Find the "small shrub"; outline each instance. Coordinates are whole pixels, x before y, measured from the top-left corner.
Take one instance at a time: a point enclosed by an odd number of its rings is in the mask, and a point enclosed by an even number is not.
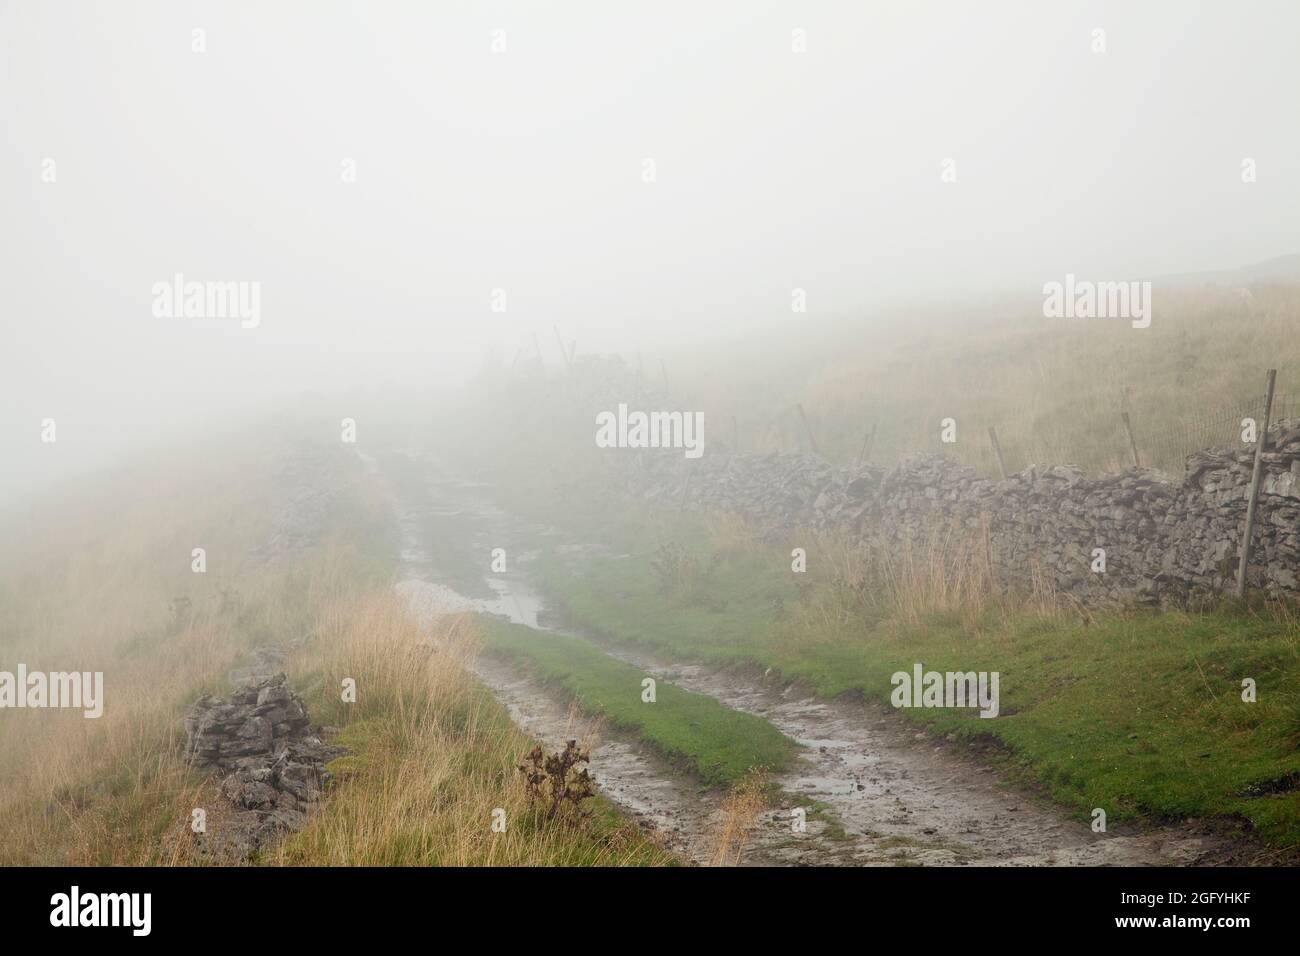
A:
[[[520,772],[524,774],[531,806],[541,811],[544,820],[551,821],[564,812],[583,819],[588,815],[581,803],[593,796],[593,781],[587,769],[577,770],[579,764],[590,762],[589,751],[578,746],[575,740],[569,740],[564,750],[548,756],[540,745],[534,746],[527,756],[527,763],[519,765]]]

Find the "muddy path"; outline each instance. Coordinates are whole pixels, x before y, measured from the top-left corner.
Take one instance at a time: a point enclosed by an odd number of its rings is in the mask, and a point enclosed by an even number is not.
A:
[[[504,704],[517,724],[535,738],[558,750],[568,738],[585,741],[591,749],[591,772],[600,791],[663,846],[693,864],[708,865],[717,851],[716,837],[723,822],[722,793],[704,789],[688,775],[676,771],[658,752],[629,736],[576,713],[575,709],[535,680],[500,661],[484,655],[476,664],[475,673]],[[740,862],[745,865],[791,865],[824,863],[837,851],[837,829],[832,823],[815,817],[807,821],[806,832],[796,836],[791,830],[789,800],[785,806],[772,806],[751,833]]]
[[[516,724],[552,749],[561,749],[568,739],[578,739],[591,749],[590,771],[602,793],[662,845],[690,863],[707,865],[716,853],[716,835],[723,821],[723,794],[706,788],[676,768],[655,749],[597,719],[578,714],[571,702],[522,670],[484,654],[474,663],[475,674],[506,707]],[[402,576],[396,588],[422,620],[443,614],[483,612],[501,615],[516,623],[545,631],[543,602],[520,571],[482,577],[476,583],[461,571],[443,571],[440,562],[463,559],[468,551],[484,556],[484,569],[492,548],[506,544],[513,564],[526,568],[532,554],[510,547],[520,536],[502,529],[511,518],[483,501],[484,489],[432,471],[416,485],[398,480]],[[797,840],[791,826],[790,806],[772,807],[752,833],[741,861],[747,865],[784,865],[821,862],[836,849],[837,827],[814,814]],[[459,553],[449,560],[446,545],[429,539],[451,532],[462,536],[452,549]],[[555,535],[549,528],[527,528],[529,539]],[[409,466],[389,461],[385,472]]]
[[[819,699],[791,684],[733,670],[690,664],[671,664],[644,653],[606,646],[606,652],[687,690],[711,696],[730,707],[763,717],[803,747],[797,767],[776,780],[787,791],[826,804],[853,841],[852,862],[918,865],[1193,865],[1221,858],[1230,846],[1220,839],[1185,826],[1151,830],[1113,826],[1102,835],[1037,795],[1003,786],[993,770],[922,731],[876,702]]]
[[[1204,865],[1244,861],[1234,842],[1187,823],[1158,829],[1113,826],[1101,835],[1038,795],[1002,785],[994,771],[872,701],[820,699],[788,682],[746,670],[664,660],[642,649],[593,641],[606,653],[687,690],[710,696],[732,708],[763,717],[801,746],[793,768],[772,780],[781,793],[752,831],[743,861],[752,864],[819,865]],[[455,480],[428,460],[408,458],[386,465],[405,474],[395,485],[401,503],[403,591],[419,614],[488,611],[541,631],[558,630],[527,574],[537,541],[566,546],[556,530],[519,521],[489,503],[489,488]],[[476,667],[481,678],[528,733],[551,745],[592,733],[592,768],[603,793],[687,860],[707,862],[719,820],[721,795],[705,791],[635,739],[585,725],[564,701],[525,674],[485,657]],[[510,554],[509,573],[487,575],[490,553],[499,546]],[[795,833],[792,813],[804,806],[806,830]],[[447,568],[459,560],[460,578],[449,584]]]

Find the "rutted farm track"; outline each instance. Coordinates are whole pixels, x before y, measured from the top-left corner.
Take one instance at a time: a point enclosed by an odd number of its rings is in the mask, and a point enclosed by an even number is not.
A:
[[[1188,865],[1239,862],[1233,843],[1187,824],[1157,829],[1114,827],[1100,835],[1035,794],[1003,787],[992,770],[923,732],[883,706],[851,700],[822,700],[790,683],[748,671],[660,660],[639,650],[595,644],[607,654],[685,690],[714,698],[725,706],[762,717],[800,746],[793,768],[772,778],[781,793],[752,831],[742,862],[763,865]],[[724,795],[708,790],[635,737],[595,725],[574,711],[569,700],[513,665],[484,656],[475,667],[478,675],[530,735],[555,748],[574,736],[592,741],[592,773],[604,794],[686,860],[708,862]],[[485,560],[491,549],[521,538],[522,525],[489,503],[487,491],[441,474],[433,462],[413,456],[392,461],[403,477],[393,483],[401,514],[404,581],[398,586],[421,615],[483,609],[545,632],[544,602],[529,585],[527,570],[533,554],[511,552],[510,573],[447,581],[453,557],[427,553],[429,522],[456,528],[460,548]],[[809,806],[806,833],[792,832],[792,809]],[[555,536],[554,530],[529,527],[528,538]]]

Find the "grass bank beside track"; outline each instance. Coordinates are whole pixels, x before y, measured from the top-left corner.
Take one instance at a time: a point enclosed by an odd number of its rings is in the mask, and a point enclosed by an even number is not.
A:
[[[644,671],[609,656],[594,645],[579,638],[541,632],[484,615],[485,650],[521,664],[544,681],[572,695],[584,713],[605,718],[614,726],[631,731],[709,786],[736,785],[755,769],[779,771],[789,763],[794,751],[793,743],[765,719],[731,709],[707,696],[686,691],[660,679],[656,682],[654,703],[642,700]]]

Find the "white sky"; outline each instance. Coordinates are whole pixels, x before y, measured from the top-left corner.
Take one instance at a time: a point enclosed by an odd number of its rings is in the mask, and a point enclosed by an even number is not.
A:
[[[883,305],[1040,285],[1067,272],[1110,279],[1225,268],[1300,250],[1300,4],[1289,2],[630,2],[27,2],[0,3],[0,499],[178,425],[194,428],[316,388],[454,382],[476,367],[485,344],[496,341],[510,354],[536,330],[553,358],[553,322],[583,350],[675,347],[772,324],[860,314],[864,322]],[[151,286],[179,271],[189,279],[261,282],[261,326],[154,317]],[[58,448],[39,443],[43,417],[58,420]],[[808,290],[809,314],[790,315],[794,286]],[[488,309],[494,287],[508,292],[506,315]],[[1242,158],[1257,161],[1258,183],[1241,183]],[[791,53],[792,29],[806,30],[807,53]],[[357,183],[341,183],[342,159],[356,160]],[[940,182],[941,161],[955,159],[957,182]],[[656,161],[658,182],[641,182],[643,158]],[[191,51],[193,28],[206,30],[207,53]],[[41,182],[44,159],[57,162],[57,183]],[[1106,53],[1090,51],[1096,27],[1106,30]],[[492,53],[493,29],[505,30],[506,53]]]

